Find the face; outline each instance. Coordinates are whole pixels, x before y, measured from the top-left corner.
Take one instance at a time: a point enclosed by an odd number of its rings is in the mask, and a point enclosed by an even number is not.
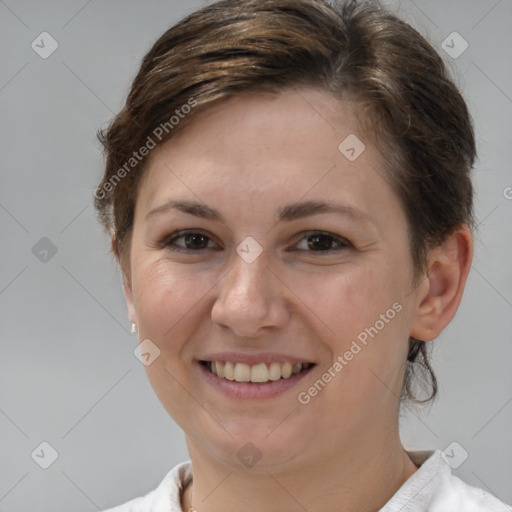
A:
[[[140,340],[150,339],[161,353],[146,369],[152,385],[165,408],[186,433],[189,446],[229,465],[240,464],[236,453],[250,441],[261,456],[259,467],[304,463],[327,457],[383,436],[395,426],[416,298],[411,289],[413,271],[404,210],[384,176],[381,158],[357,126],[357,106],[316,90],[286,91],[276,96],[237,97],[214,106],[193,121],[180,135],[153,151],[137,200],[126,290],[131,319],[137,324]]]

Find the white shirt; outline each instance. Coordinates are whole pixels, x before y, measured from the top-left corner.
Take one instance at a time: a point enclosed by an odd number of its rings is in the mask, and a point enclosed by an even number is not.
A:
[[[451,468],[443,458],[440,450],[426,452],[408,452],[409,456],[414,463],[420,467],[402,486],[391,499],[379,512],[512,512],[512,508],[485,491],[468,485],[451,473]],[[192,478],[192,474],[190,462],[185,462],[178,465],[168,473],[158,487],[143,497],[139,497],[124,504],[104,511],[105,512],[188,512],[182,510],[180,503],[180,492]]]

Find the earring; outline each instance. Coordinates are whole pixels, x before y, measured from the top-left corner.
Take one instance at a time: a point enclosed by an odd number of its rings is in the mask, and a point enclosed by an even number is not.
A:
[[[137,327],[135,323],[133,321],[131,324],[131,332],[132,334],[137,333]]]

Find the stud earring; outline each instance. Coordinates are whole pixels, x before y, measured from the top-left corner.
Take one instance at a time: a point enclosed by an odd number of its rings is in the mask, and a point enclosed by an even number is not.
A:
[[[135,323],[133,321],[131,324],[131,333],[133,334],[137,332],[137,327]]]

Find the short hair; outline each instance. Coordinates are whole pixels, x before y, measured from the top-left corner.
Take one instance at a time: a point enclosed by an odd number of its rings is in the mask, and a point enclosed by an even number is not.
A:
[[[472,185],[470,176],[476,153],[472,123],[465,101],[450,77],[441,58],[429,42],[412,27],[374,2],[311,0],[222,0],[196,11],[166,31],[145,56],[130,89],[125,105],[106,129],[98,132],[106,157],[105,174],[95,193],[95,205],[101,222],[111,234],[115,253],[122,265],[128,259],[137,190],[148,159],[140,156],[142,148],[165,143],[203,112],[217,102],[242,94],[276,93],[305,86],[325,91],[340,99],[351,98],[357,101],[363,132],[380,151],[385,176],[399,197],[407,218],[411,253],[416,278],[425,270],[428,251],[438,245],[460,225],[474,226]],[[433,399],[437,392],[437,381],[430,363],[428,344],[411,337],[401,398],[422,403]],[[421,388],[424,399],[417,396]]]

